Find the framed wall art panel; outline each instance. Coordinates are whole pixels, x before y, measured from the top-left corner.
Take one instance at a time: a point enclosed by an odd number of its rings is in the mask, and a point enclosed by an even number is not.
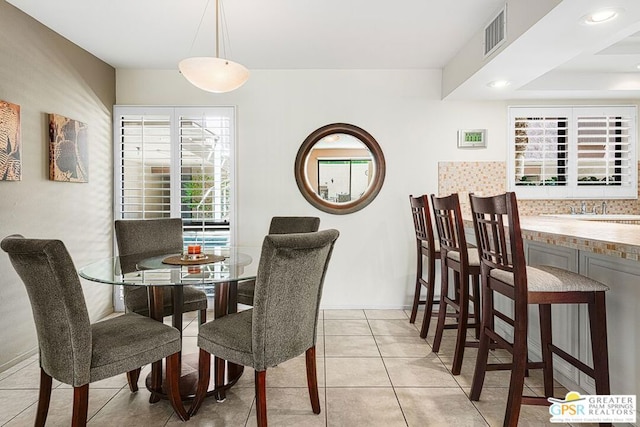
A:
[[[21,150],[20,127],[20,106],[6,101],[0,100],[0,180],[5,181],[21,181]]]
[[[54,181],[77,182],[88,182],[88,150],[87,125],[79,121],[75,120],[56,114],[49,114],[49,178]]]

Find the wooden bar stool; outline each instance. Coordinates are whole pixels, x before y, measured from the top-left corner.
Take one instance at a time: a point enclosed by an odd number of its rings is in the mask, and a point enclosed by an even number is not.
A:
[[[553,396],[553,353],[594,379],[597,395],[606,395],[610,393],[607,341],[605,293],[609,288],[605,285],[587,277],[559,268],[547,266],[530,267],[525,265],[525,256],[515,193],[507,193],[497,196],[484,198],[470,195],[473,222],[481,258],[482,295],[483,303],[482,323],[478,356],[469,400],[479,401],[486,370],[511,369],[510,387],[503,426],[517,426],[521,404],[549,405],[547,398]],[[588,303],[589,320],[594,364],[593,369],[552,343],[551,304],[566,304],[571,303]],[[527,333],[529,304],[539,304],[542,357],[542,362],[532,362],[528,361]],[[523,396],[525,369],[543,368],[545,397],[533,397]],[[487,364],[490,345],[505,349],[512,353],[513,362],[505,364]],[[513,314],[501,312],[493,303],[495,292],[513,301]],[[495,330],[495,318],[500,319],[513,327],[513,341],[509,342]]]
[[[441,294],[438,321],[433,344],[433,352],[438,354],[442,338],[448,307],[452,307],[455,311],[454,316],[457,320],[457,336],[453,363],[451,372],[454,376],[460,374],[465,347],[470,346],[477,347],[477,342],[466,342],[467,328],[474,328],[478,339],[480,332],[480,309],[479,286],[480,265],[478,251],[474,248],[468,250],[458,195],[453,194],[445,197],[437,197],[431,195],[434,217],[439,236],[441,255]],[[449,268],[454,271],[454,298],[449,297],[449,287],[448,272]],[[469,277],[472,277],[473,292],[470,294]],[[473,313],[469,312],[469,303],[473,303]],[[472,323],[468,322],[469,318],[473,319]]]
[[[421,304],[425,305],[425,310],[420,335],[422,338],[426,338],[430,324],[431,317],[439,313],[433,311],[433,304],[440,304],[435,299],[435,260],[440,258],[440,253],[439,244],[434,235],[428,199],[427,195],[414,197],[410,195],[410,202],[416,237],[417,259],[417,267],[414,297],[410,319],[410,323],[414,323],[417,315],[418,307]],[[426,300],[420,300],[421,291],[423,286],[427,289]],[[423,270],[423,258],[426,258],[427,264],[427,276],[425,280]]]

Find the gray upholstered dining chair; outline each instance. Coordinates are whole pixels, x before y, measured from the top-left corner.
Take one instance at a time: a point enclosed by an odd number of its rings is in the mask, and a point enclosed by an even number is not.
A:
[[[64,244],[59,240],[26,239],[19,235],[12,235],[3,239],[0,245],[3,250],[8,253],[12,264],[25,285],[31,303],[38,339],[41,372],[39,398],[35,426],[45,426],[51,394],[52,378],[74,387],[72,426],[86,426],[88,405],[89,383],[124,373],[167,357],[168,396],[179,417],[186,421],[189,417],[180,398],[178,383],[181,345],[180,333],[174,328],[139,314],[129,313],[91,324],[79,279],[72,260]]]
[[[176,254],[182,252],[184,243],[182,233],[183,227],[181,218],[162,218],[160,219],[128,220],[116,220],[114,224],[119,256],[125,256],[142,255],[150,257],[165,254]],[[149,315],[148,298],[146,287],[140,286],[124,286],[124,302],[127,310],[145,315]],[[191,287],[184,287],[184,299],[183,312],[198,311],[201,323],[206,322],[207,297],[204,291]],[[166,287],[163,300],[164,315],[169,317],[172,313],[171,287]]]
[[[181,218],[161,218],[155,219],[115,220],[115,231],[119,255],[134,258],[138,256],[149,257],[166,254],[174,254],[183,252],[183,226]],[[123,286],[123,294],[125,307],[127,311],[149,316],[149,304],[147,287],[141,286]],[[206,292],[186,285],[183,289],[183,312],[198,311],[200,325],[206,321],[207,299]],[[164,316],[173,315],[172,296],[173,287],[165,287],[163,294],[163,300]],[[130,391],[137,391],[137,381],[140,369],[128,375]]]
[[[268,234],[278,234],[301,233],[314,232],[318,231],[320,223],[320,218],[316,217],[294,216],[274,216],[271,221]],[[255,281],[251,280],[242,282],[237,285],[237,302],[249,306],[253,305]]]
[[[335,241],[339,235],[338,230],[325,230],[320,232],[276,235],[267,235],[264,240],[256,281],[254,304],[252,309],[224,316],[202,325],[198,337],[198,344],[200,348],[198,389],[189,413],[195,414],[206,396],[210,375],[210,355],[241,365],[254,367],[255,372],[256,408],[258,426],[267,426],[266,389],[266,369],[306,353],[307,381],[313,413],[321,413],[317,387],[315,346],[318,314],[324,279]]]

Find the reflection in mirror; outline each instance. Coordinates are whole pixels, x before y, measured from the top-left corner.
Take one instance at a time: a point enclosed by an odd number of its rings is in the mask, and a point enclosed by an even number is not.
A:
[[[305,198],[313,205],[326,212],[340,214],[354,212],[363,208],[373,200],[381,188],[384,178],[385,164],[381,149],[373,137],[362,129],[352,125],[338,123],[325,126],[312,133],[303,143],[296,159],[295,173],[298,186]]]
[[[315,144],[309,154],[307,161],[307,175],[310,179],[310,184],[318,196],[327,201],[337,203],[344,203],[361,198],[368,188],[374,173],[373,157],[369,149],[359,140],[347,134],[335,133],[325,137]]]

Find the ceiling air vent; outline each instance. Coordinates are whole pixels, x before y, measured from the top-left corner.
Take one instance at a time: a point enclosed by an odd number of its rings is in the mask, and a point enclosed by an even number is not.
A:
[[[486,57],[495,51],[500,46],[504,43],[506,32],[506,4],[498,13],[495,17],[484,29],[484,57]]]

